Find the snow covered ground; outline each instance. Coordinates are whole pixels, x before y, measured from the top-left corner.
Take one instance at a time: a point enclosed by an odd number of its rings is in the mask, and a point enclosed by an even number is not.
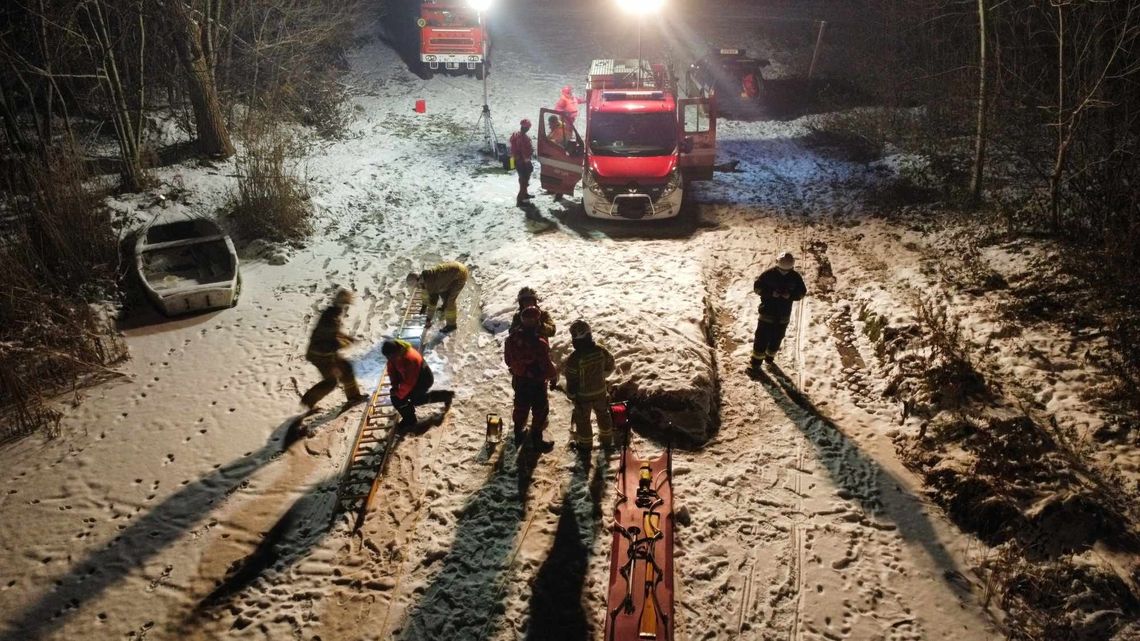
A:
[[[598,455],[585,467],[565,447],[571,406],[555,393],[549,434],[559,445],[529,473],[516,465],[512,445],[488,454],[481,435],[485,413],[509,414],[511,392],[501,350],[518,286],[535,286],[560,326],[553,346],[560,359],[569,351],[568,323],[585,317],[619,361],[614,383],[650,398],[687,398],[693,419],[706,408],[714,417],[705,445],[675,452],[677,508],[688,514],[677,530],[677,639],[932,639],[1002,639],[981,603],[984,590],[970,571],[984,548],[949,524],[896,458],[893,438],[918,428],[881,394],[885,383],[859,316],[862,309],[905,323],[912,292],[938,289],[930,258],[947,252],[948,235],[893,225],[863,204],[861,193],[894,175],[890,163],[857,164],[820,153],[805,142],[814,119],[721,124],[719,161],[739,160],[739,168],[695,189],[697,220],[659,225],[606,225],[584,219],[574,206],[540,195],[530,216],[514,206],[515,178],[486,168],[477,151],[481,85],[471,78],[418,79],[383,44],[374,41],[351,54],[355,118],[346,139],[318,144],[307,164],[318,215],[317,236],[282,266],[256,259],[243,263],[243,298],[235,309],[127,329],[132,356],[122,379],[83,392],[56,441],[25,440],[0,452],[6,492],[0,499],[0,639],[393,639],[414,640],[601,639],[604,623],[614,462]],[[358,291],[348,328],[366,339],[356,352],[361,382],[375,382],[378,342],[393,330],[406,301],[404,273],[440,259],[460,259],[475,269],[461,300],[460,331],[426,341],[439,386],[457,389],[458,399],[442,425],[401,440],[378,495],[380,504],[357,535],[332,514],[337,475],[361,413],[318,416],[314,436],[284,448],[284,433],[315,373],[301,357],[315,316],[339,285]],[[589,11],[542,3],[518,3],[501,24],[490,101],[500,136],[553,101],[563,83],[581,84],[590,58],[629,54],[629,24],[591,25]],[[989,335],[1004,369],[1041,395],[1050,412],[1087,430],[1097,426],[1075,391],[1100,381],[1095,365],[1081,363],[1056,376],[1032,352],[1060,361],[1074,358],[1062,332],[1045,326],[1014,338],[990,322],[991,300],[958,296],[945,301],[973,331]],[[756,312],[751,280],[785,247],[796,253],[810,293],[795,313],[779,363],[782,373],[760,383],[744,376]],[[178,207],[213,215],[232,186],[230,167],[166,167],[159,176],[191,193]],[[736,11],[696,18],[685,37],[764,50],[754,34],[760,17],[743,2]],[[1029,258],[1000,246],[981,256],[993,269],[1015,274]],[[645,456],[663,446],[636,434],[632,445]],[[146,205],[147,196],[116,202],[127,213]],[[427,100],[427,114],[412,113],[416,98]]]

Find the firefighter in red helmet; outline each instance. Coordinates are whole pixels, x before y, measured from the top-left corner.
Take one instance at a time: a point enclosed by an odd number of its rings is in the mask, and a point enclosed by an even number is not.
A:
[[[518,176],[519,190],[516,200],[518,207],[523,205],[534,196],[528,192],[529,182],[534,168],[533,164],[534,146],[528,134],[531,127],[531,121],[525,118],[520,121],[520,129],[510,135],[510,153],[515,165]]]
[[[562,112],[564,121],[569,128],[573,128],[578,112],[580,101],[573,93],[573,89],[571,85],[567,85],[562,88],[560,97],[555,105],[555,109]]]

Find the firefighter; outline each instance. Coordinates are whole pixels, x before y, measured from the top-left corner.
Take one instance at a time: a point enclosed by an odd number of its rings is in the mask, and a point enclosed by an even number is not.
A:
[[[613,446],[612,423],[608,408],[607,376],[615,369],[615,363],[612,354],[593,340],[590,326],[583,320],[576,320],[570,327],[573,349],[565,364],[566,392],[574,404],[572,419],[574,430],[571,445],[581,453],[588,453],[593,444],[591,421],[591,411],[597,416],[599,443],[606,448]]]
[[[553,444],[542,439],[542,433],[546,426],[549,413],[549,403],[547,395],[547,385],[556,381],[559,376],[551,359],[548,340],[540,335],[541,311],[531,304],[518,313],[522,324],[516,329],[511,330],[504,347],[504,360],[511,371],[514,396],[512,417],[515,443],[520,443],[528,415],[533,415],[529,435],[531,443],[542,451],[549,451]]]
[[[528,191],[529,181],[534,169],[533,165],[534,147],[528,133],[531,127],[531,122],[525,118],[520,121],[520,129],[510,135],[510,154],[514,161],[519,183],[519,190],[516,200],[518,206],[524,205],[528,199],[534,198]]]
[[[355,403],[365,399],[358,386],[351,363],[339,354],[340,350],[354,342],[353,338],[342,331],[342,319],[354,297],[353,293],[346,289],[341,289],[336,292],[332,304],[322,312],[312,333],[305,358],[316,367],[323,379],[304,393],[301,401],[308,411],[312,412],[316,404],[336,387],[338,383],[342,386],[349,403]]]
[[[759,84],[756,72],[749,69],[742,77],[742,85],[741,98],[755,98],[759,96]]]
[[[806,287],[800,274],[794,270],[795,261],[791,252],[783,251],[777,258],[776,265],[764,271],[754,282],[754,292],[760,296],[759,316],[755,333],[750,365],[747,371],[750,375],[757,375],[763,362],[771,363],[780,346],[790,319],[793,302],[801,300],[806,294]]]
[[[566,127],[556,114],[551,114],[548,118],[548,124],[547,139],[562,148],[565,149],[568,138]]]
[[[403,429],[414,427],[417,422],[415,406],[438,401],[450,403],[451,393],[429,393],[434,381],[433,373],[421,354],[408,342],[392,338],[382,344],[381,351],[387,362],[386,370],[390,384],[391,403],[401,417],[398,428]]]
[[[519,309],[514,315],[511,322],[510,331],[514,331],[522,326],[522,311],[529,307],[539,308],[540,312],[540,316],[538,330],[539,335],[544,338],[549,339],[553,337],[556,331],[556,327],[552,318],[548,312],[538,307],[539,300],[537,294],[533,288],[529,287],[522,287],[519,291],[517,298]]]
[[[578,112],[580,101],[573,93],[573,89],[571,85],[567,85],[562,88],[560,97],[556,103],[554,108],[563,113],[563,117],[565,122],[568,127],[573,128]]]
[[[450,332],[457,329],[457,299],[467,281],[469,273],[467,267],[456,261],[446,261],[418,273],[412,272],[407,275],[407,286],[421,288],[423,298],[421,312],[426,315],[425,328],[431,328],[437,305],[442,301],[442,312],[446,323],[441,332]]]

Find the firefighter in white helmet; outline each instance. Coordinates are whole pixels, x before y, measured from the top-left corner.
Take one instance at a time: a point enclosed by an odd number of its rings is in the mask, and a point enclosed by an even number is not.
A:
[[[588,452],[593,446],[591,413],[597,416],[599,442],[604,447],[611,447],[613,443],[612,424],[608,406],[607,376],[615,369],[615,362],[611,352],[594,342],[589,324],[583,320],[576,320],[570,327],[573,349],[563,368],[566,379],[566,393],[574,404],[572,416],[574,431],[571,445],[580,452]]]
[[[771,363],[779,349],[790,320],[793,302],[801,300],[806,294],[806,286],[801,276],[794,268],[795,263],[793,255],[785,250],[777,256],[776,265],[763,272],[754,282],[754,292],[761,297],[757,327],[756,327],[750,365],[747,371],[750,375],[758,375],[763,362]]]

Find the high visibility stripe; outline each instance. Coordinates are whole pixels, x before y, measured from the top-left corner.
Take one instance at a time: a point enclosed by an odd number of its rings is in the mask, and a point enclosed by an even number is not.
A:
[[[538,156],[539,161],[542,165],[573,172],[581,172],[583,167],[580,163],[571,163],[566,161],[540,156]]]

